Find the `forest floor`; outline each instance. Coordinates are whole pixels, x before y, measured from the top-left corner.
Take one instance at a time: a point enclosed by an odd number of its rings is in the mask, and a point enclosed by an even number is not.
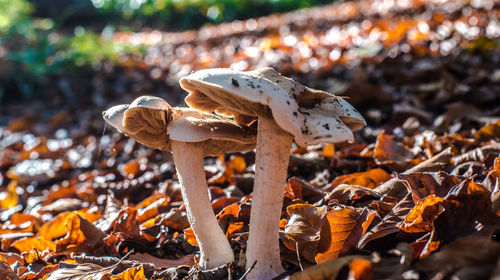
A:
[[[149,149],[106,126],[100,112],[114,105],[128,103],[143,94],[159,96],[175,105],[181,105],[185,95],[177,81],[192,71],[212,67],[230,67],[240,70],[269,66],[308,86],[343,96],[367,119],[368,126],[355,133],[355,142],[292,148],[282,217],[280,241],[282,262],[288,276],[294,279],[413,279],[498,279],[500,275],[500,5],[497,1],[459,1],[417,0],[397,1],[363,0],[338,3],[323,7],[205,27],[199,30],[174,33],[155,31],[115,34],[113,40],[147,45],[145,55],[123,55],[118,66],[105,62],[89,73],[50,76],[33,99],[25,102],[9,101],[0,108],[0,279],[138,279],[238,279],[244,273],[241,262],[246,246],[253,179],[254,151],[206,159],[205,166],[214,211],[234,250],[238,262],[209,271],[200,271],[195,265],[198,248],[187,219],[170,153]]]

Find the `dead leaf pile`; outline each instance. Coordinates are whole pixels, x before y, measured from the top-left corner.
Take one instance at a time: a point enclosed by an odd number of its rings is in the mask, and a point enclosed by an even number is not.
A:
[[[241,70],[264,66],[272,66],[310,86],[345,96],[367,118],[368,126],[355,134],[356,142],[292,148],[280,228],[281,258],[289,279],[488,279],[500,276],[500,98],[499,5],[497,1],[391,1],[363,0],[343,2],[324,7],[224,24],[181,33],[162,33],[158,31],[115,35],[115,39],[146,43],[150,46],[145,57],[124,57],[120,67],[100,69],[83,84],[80,77],[58,77],[45,102],[14,104],[0,108],[0,279],[237,279],[242,276],[252,198],[255,152],[237,153],[205,160],[205,169],[213,210],[231,244],[238,262],[208,271],[200,271],[194,266],[198,252],[195,238],[188,221],[173,163],[170,154],[149,149],[103,126],[100,110],[116,104],[127,103],[140,93],[159,95],[176,105],[184,96],[173,81],[193,70],[208,67],[233,67]],[[75,95],[64,94],[61,85],[68,85]]]

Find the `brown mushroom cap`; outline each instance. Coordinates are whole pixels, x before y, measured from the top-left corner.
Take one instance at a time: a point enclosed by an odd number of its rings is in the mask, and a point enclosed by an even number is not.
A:
[[[151,148],[171,151],[171,140],[194,143],[203,147],[204,155],[218,155],[227,152],[232,152],[250,150],[255,147],[256,137],[256,129],[246,126],[239,125],[233,120],[214,115],[200,113],[195,110],[188,108],[171,107],[167,102],[158,97],[142,96],[133,101],[130,105],[117,105],[103,112],[103,118],[110,124],[128,136]]]
[[[279,126],[293,135],[296,143],[300,146],[304,146],[327,142],[338,142],[353,139],[353,131],[366,125],[362,116],[347,102],[342,98],[323,91],[312,89],[283,76],[271,68],[264,68],[253,71],[239,71],[218,68],[201,70],[180,79],[180,85],[190,93],[185,100],[190,107],[206,112],[215,112],[222,115],[235,118],[236,122],[242,124],[249,124],[258,117],[273,118]]]

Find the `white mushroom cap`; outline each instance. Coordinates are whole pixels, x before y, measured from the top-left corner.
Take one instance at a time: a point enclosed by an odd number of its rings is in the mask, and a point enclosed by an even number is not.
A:
[[[103,112],[103,117],[105,121],[126,135],[149,147],[167,151],[171,151],[171,140],[185,142],[198,143],[204,147],[205,155],[217,155],[225,152],[249,150],[254,148],[256,140],[256,130],[247,126],[238,125],[233,120],[218,116],[201,113],[189,108],[172,107],[161,98],[149,96],[143,96],[136,99],[129,105],[117,105]]]
[[[124,132],[125,130],[122,123],[124,111],[129,108],[127,107],[130,105],[123,104],[122,105],[118,105],[114,106],[103,112],[102,113],[104,120],[109,124],[121,132]]]
[[[190,93],[185,100],[190,107],[206,112],[214,112],[227,116],[233,116],[238,123],[247,123],[254,117],[272,117],[279,126],[294,136],[295,141],[299,146],[304,146],[327,142],[339,142],[353,139],[352,131],[366,125],[362,116],[347,102],[342,98],[323,91],[311,89],[281,75],[272,68],[265,68],[253,71],[244,72],[219,68],[200,70],[185,77],[180,80],[180,85]]]

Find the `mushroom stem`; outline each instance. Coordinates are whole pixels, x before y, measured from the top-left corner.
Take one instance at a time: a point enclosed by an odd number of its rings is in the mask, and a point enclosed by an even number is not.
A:
[[[284,189],[286,185],[286,181],[290,150],[292,141],[292,135],[284,130],[276,124],[274,120],[260,117],[258,123],[257,143],[256,147],[255,178],[250,219],[249,237],[247,246],[246,257],[246,263],[247,269],[251,267],[256,260],[256,265],[249,273],[246,279],[272,279],[284,271],[281,264],[279,246],[279,223],[282,210]]]
[[[185,203],[189,221],[197,240],[201,254],[200,259],[200,266],[204,269],[208,269],[215,268],[230,262],[234,261],[234,254],[226,237],[218,223],[213,211],[206,211],[212,208],[205,175],[203,157],[203,149],[199,146],[193,143],[188,143],[176,141],[171,141],[172,152],[176,167],[179,180],[182,187],[182,196]]]

